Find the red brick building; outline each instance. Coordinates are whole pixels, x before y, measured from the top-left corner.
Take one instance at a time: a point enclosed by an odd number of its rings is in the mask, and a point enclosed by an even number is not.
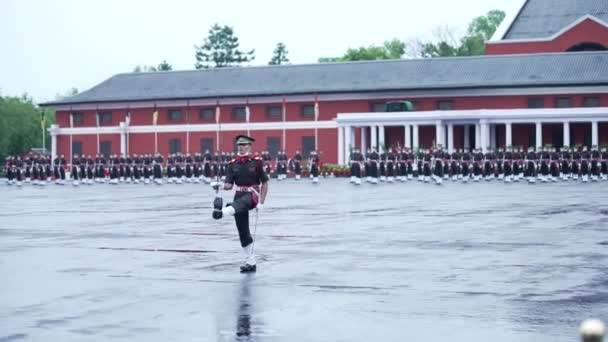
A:
[[[119,74],[76,96],[43,105],[56,107],[57,115],[56,125],[50,128],[53,154],[140,153],[200,152],[206,150],[233,150],[233,139],[237,134],[248,133],[257,140],[256,150],[267,149],[272,153],[285,148],[290,156],[298,149],[305,153],[317,147],[325,162],[345,162],[351,148],[402,146],[419,147],[440,144],[449,148],[484,148],[512,145],[521,146],[608,145],[608,3],[604,0],[527,0],[513,17],[506,19],[487,46],[487,56],[299,65],[229,68],[206,70]],[[385,101],[413,101],[416,111],[383,113]]]

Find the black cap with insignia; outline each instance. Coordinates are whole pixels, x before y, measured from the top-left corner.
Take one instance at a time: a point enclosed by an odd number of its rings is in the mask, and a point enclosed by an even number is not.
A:
[[[251,144],[256,140],[246,135],[238,135],[235,140],[236,142],[236,144]]]

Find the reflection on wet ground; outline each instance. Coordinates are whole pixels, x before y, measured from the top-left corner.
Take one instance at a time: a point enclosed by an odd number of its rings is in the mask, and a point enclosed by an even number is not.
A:
[[[237,272],[241,258],[234,220],[216,221],[211,219],[212,192],[204,185],[140,186],[130,185],[81,187],[1,188],[4,200],[0,204],[0,341],[98,340],[151,341],[446,341],[576,341],[579,321],[589,317],[608,318],[608,194],[608,184],[446,184],[443,188],[416,183],[354,187],[343,180],[326,180],[318,187],[305,182],[272,183],[267,207],[260,214],[256,235],[259,266],[257,274],[243,275]]]

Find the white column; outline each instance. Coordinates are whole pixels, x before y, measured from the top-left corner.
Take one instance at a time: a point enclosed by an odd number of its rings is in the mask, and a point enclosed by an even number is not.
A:
[[[505,144],[506,147],[511,146],[512,146],[512,124],[508,122],[508,123],[505,124],[506,139]]]
[[[364,126],[360,128],[361,130],[361,153],[365,155],[367,150],[367,127]]]
[[[464,148],[466,149],[470,149],[470,124],[469,126],[468,124],[464,126]]]
[[[338,164],[344,164],[344,127],[340,126],[338,126]]]
[[[419,146],[419,126],[416,124],[412,126],[412,134],[413,138],[412,145],[413,149],[417,149]]]
[[[543,146],[542,141],[543,141],[542,132],[542,124],[539,120],[539,122],[536,122],[536,148],[538,149],[542,147]]]
[[[378,151],[377,129],[379,127],[375,126],[371,126],[370,128],[371,132],[371,136],[370,147],[374,150]]]
[[[125,124],[124,122],[120,122],[119,127],[120,125],[120,146],[121,154],[126,154],[126,135]]]
[[[379,139],[378,145],[379,143],[379,150],[380,152],[384,152],[385,138],[385,130],[383,125],[379,126],[378,141]]]
[[[439,145],[443,145],[443,141],[446,139],[443,139],[443,126],[441,120],[437,120],[435,125],[436,127],[436,133],[435,144],[438,148]]]
[[[490,127],[490,141],[489,145],[494,149],[496,148],[497,144],[497,129],[496,124],[491,124]]]
[[[476,124],[475,127],[475,147],[476,149],[480,149],[482,145],[481,138],[481,126],[480,124]]]
[[[57,133],[58,125],[55,124],[51,125],[51,126],[49,130],[51,137],[52,141],[51,148],[51,160],[53,164],[52,166],[54,166],[54,161],[55,157],[57,154]]]
[[[410,125],[405,125],[404,128],[404,147],[409,148],[411,148],[411,132]]]
[[[592,140],[591,145],[594,146],[599,146],[598,124],[598,121],[592,121]]]
[[[480,123],[480,141],[482,152],[486,153],[489,146],[490,134],[489,124],[485,120],[481,120]]]
[[[352,128],[351,126],[345,126],[344,129],[345,130],[344,135],[345,141],[344,146],[344,150],[343,154],[344,158],[344,162],[342,163],[347,163],[350,157],[351,146]]]
[[[454,149],[454,125],[450,123],[447,127],[447,145],[448,153],[453,153]]]
[[[568,123],[567,121],[563,123],[563,145],[569,147],[570,145],[570,128],[569,121]]]

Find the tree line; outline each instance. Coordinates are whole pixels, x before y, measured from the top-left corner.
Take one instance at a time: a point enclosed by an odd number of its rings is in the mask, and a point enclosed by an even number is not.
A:
[[[395,38],[386,41],[381,45],[373,45],[365,47],[349,48],[342,56],[322,57],[318,58],[319,63],[410,58],[424,58],[485,55],[485,43],[491,38],[500,24],[504,20],[505,12],[500,10],[491,10],[485,15],[474,18],[470,23],[465,34],[459,38],[450,27],[440,26],[435,28],[431,39],[425,40],[415,38],[405,41]],[[238,66],[255,60],[255,49],[245,51],[241,50],[239,40],[231,26],[221,26],[216,23],[209,29],[208,34],[201,45],[195,45],[195,68],[200,69],[230,67]],[[274,50],[269,65],[280,65],[289,63],[287,46],[282,42],[278,42]],[[150,66],[136,66],[133,72],[148,72],[172,70],[172,66],[164,60],[158,67]]]

